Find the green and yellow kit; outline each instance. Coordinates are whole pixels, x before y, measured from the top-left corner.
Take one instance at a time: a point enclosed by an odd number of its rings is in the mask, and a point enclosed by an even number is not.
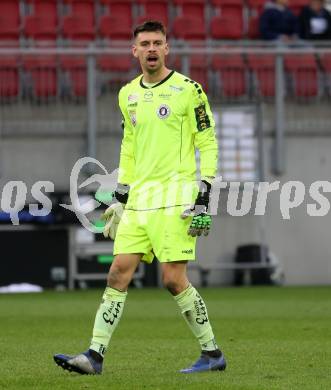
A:
[[[195,238],[186,235],[191,218],[184,220],[180,219],[180,213],[194,202],[197,192],[197,169],[195,152],[198,148],[200,155],[200,177],[212,177],[216,175],[218,147],[215,136],[214,122],[207,98],[200,84],[175,71],[171,72],[165,79],[149,88],[143,84],[143,76],[141,75],[122,88],[119,94],[119,105],[122,113],[124,133],[121,148],[118,183],[130,185],[129,199],[115,239],[114,253],[143,253],[147,255],[152,250],[160,261],[193,260],[195,251]],[[144,257],[150,259],[151,255]]]

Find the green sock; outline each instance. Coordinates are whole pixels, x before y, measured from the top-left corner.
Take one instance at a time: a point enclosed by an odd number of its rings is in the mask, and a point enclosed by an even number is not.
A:
[[[91,349],[97,352],[102,356],[104,356],[108,346],[111,337],[121,317],[123,311],[124,303],[128,292],[124,292],[110,288],[112,287],[107,287],[104,292],[102,301],[96,315],[93,331],[92,341],[91,342],[90,349]]]
[[[190,284],[189,287],[179,294],[174,297],[188,325],[198,340],[201,346],[201,349],[207,351],[212,351],[218,349],[211,326],[209,320],[207,311],[206,306],[203,300],[195,288]]]

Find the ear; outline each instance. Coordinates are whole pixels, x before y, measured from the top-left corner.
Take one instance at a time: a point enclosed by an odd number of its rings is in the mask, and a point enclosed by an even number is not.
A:
[[[135,44],[133,44],[132,47],[132,53],[135,58],[138,58],[137,48]]]
[[[169,53],[169,46],[167,42],[166,41],[165,48],[165,55],[168,55]]]

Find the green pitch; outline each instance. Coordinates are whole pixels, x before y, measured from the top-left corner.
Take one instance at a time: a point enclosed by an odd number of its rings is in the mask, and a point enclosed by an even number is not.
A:
[[[102,377],[89,377],[65,372],[54,364],[52,357],[53,353],[77,353],[85,350],[88,345],[95,313],[102,294],[101,290],[67,293],[48,292],[43,294],[31,295],[0,296],[0,389],[52,389],[123,389],[127,390],[146,389],[200,389],[238,389],[265,390],[276,389],[325,390],[331,388],[331,288],[323,287],[308,288],[246,288],[200,289],[207,304],[217,338],[227,356],[228,368],[224,373],[216,372],[191,375],[178,374],[178,370],[188,365],[198,357],[199,351],[198,345],[189,332],[174,302],[167,292],[162,290],[130,290],[124,314],[120,325],[115,332],[111,348],[107,356]]]

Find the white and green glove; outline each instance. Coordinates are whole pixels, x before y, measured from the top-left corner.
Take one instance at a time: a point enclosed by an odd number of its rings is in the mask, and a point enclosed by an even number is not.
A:
[[[124,209],[125,204],[127,203],[129,192],[129,185],[124,185],[119,184],[113,194],[113,199],[114,203],[111,204],[102,215],[101,219],[106,222],[103,230],[103,234],[105,238],[110,238],[114,241],[116,236],[117,231]]]
[[[208,209],[209,205],[211,188],[211,184],[206,180],[202,180],[200,185],[199,192],[194,205],[189,209],[186,210],[182,213],[181,218],[185,219],[188,217],[193,217],[189,228],[187,234],[193,237],[200,236],[202,234],[207,236],[210,230],[212,221],[211,215],[208,214]]]

